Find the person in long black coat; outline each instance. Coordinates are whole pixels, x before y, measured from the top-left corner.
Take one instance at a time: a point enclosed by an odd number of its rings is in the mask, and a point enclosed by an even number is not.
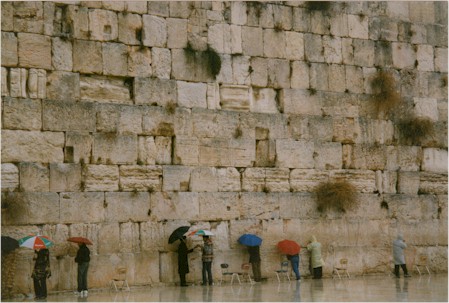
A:
[[[180,243],[178,247],[178,274],[179,272],[181,286],[188,286],[186,283],[186,274],[189,273],[188,254],[189,253],[190,253],[195,249],[188,249],[185,241],[186,237],[185,236],[180,239]]]
[[[34,284],[35,294],[35,300],[41,300],[46,299],[47,295],[47,291],[46,278],[50,278],[51,274],[50,267],[50,258],[48,249],[41,249],[38,251],[36,251],[35,264],[32,274]]]
[[[261,281],[261,266],[260,247],[258,246],[249,246],[248,248],[249,256],[250,254],[249,262],[252,266],[253,276],[254,274],[254,279],[257,283]]]

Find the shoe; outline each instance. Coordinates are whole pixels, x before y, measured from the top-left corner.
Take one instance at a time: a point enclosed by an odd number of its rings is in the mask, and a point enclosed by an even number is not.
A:
[[[88,295],[88,291],[86,290],[83,291],[84,297],[87,297]]]
[[[299,277],[297,278],[295,279],[297,280],[301,280],[301,278]]]
[[[407,274],[405,275],[403,276],[405,277],[411,277],[411,275]]]
[[[187,287],[189,285],[185,284],[181,284],[180,286],[183,287]]]

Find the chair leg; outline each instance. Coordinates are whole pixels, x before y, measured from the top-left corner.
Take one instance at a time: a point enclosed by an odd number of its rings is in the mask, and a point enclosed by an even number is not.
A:
[[[427,271],[429,275],[431,274],[429,270],[427,265],[425,266]]]
[[[238,282],[239,282],[239,285],[241,285],[241,282],[238,274],[236,274]]]
[[[286,271],[286,275],[289,282],[291,281],[289,275],[288,271],[287,273]]]
[[[339,273],[339,270],[337,270],[337,274],[339,279],[341,279],[341,277]]]
[[[278,273],[276,271],[277,280],[278,278],[278,283],[280,283],[280,278]]]
[[[421,273],[419,269],[419,266],[415,265],[415,267],[417,270],[419,274],[420,276],[421,274]]]

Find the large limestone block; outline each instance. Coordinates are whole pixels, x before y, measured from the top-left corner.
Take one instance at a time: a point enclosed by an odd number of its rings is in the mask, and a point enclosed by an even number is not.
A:
[[[112,11],[96,9],[91,9],[93,10],[89,10],[89,21],[90,35],[90,39],[94,40],[103,41],[109,41],[114,40],[118,38],[118,22],[117,13]]]
[[[80,79],[80,94],[82,100],[96,101],[110,103],[132,104],[131,93],[129,88],[124,80],[116,78],[108,78],[100,76],[95,76],[91,77],[81,76]]]
[[[181,81],[177,81],[177,89],[178,105],[189,108],[198,107],[203,108],[207,108],[206,94],[207,90],[207,84],[201,83],[193,83]]]
[[[162,191],[166,192],[171,191],[188,191],[190,186],[190,177],[192,168],[188,166],[177,166],[163,165],[163,184]]]
[[[275,88],[286,88],[286,89],[290,88],[290,63],[288,60],[276,59],[268,59],[268,86]]]
[[[315,202],[312,195],[309,193],[278,193],[279,207],[279,216],[287,221],[290,219],[309,219],[318,218],[319,216]],[[290,239],[297,236],[296,233],[290,235],[290,238],[286,233],[286,237]]]
[[[158,136],[156,138],[155,136],[156,154],[156,164],[172,164],[172,138],[170,137]]]
[[[8,98],[3,98],[2,107],[3,112],[2,121],[3,127],[7,129],[39,130],[42,128],[42,113],[41,102],[37,100],[27,99],[20,99],[12,98],[6,97]]]
[[[290,182],[289,184],[290,170],[287,168],[265,168],[265,186],[264,191],[271,192],[290,192]]]
[[[231,158],[232,156],[229,145],[230,143],[229,139],[216,137],[214,138],[204,138],[200,140],[197,146],[198,152],[198,164],[206,166],[233,166],[231,163]]]
[[[147,77],[152,75],[152,69],[151,65],[152,61],[151,53],[150,49],[146,48],[141,49],[140,47],[134,46],[135,47],[130,46],[128,50],[128,75],[135,77]]]
[[[96,132],[102,132],[113,133],[118,132],[118,128],[120,117],[120,109],[119,105],[98,103],[96,106]]]
[[[313,145],[315,146],[314,159],[316,169],[327,169],[325,170],[334,169],[341,169],[343,163],[342,158],[342,147],[341,143],[335,142],[317,142]]]
[[[185,50],[186,49],[172,49],[171,53],[172,61],[172,77],[179,80],[190,81],[210,82],[214,81],[213,75],[209,71],[208,58],[205,52]],[[226,61],[224,56],[222,59],[222,67],[218,76],[217,74],[217,79],[222,79],[219,77],[223,77],[223,73],[226,73]],[[232,70],[227,73],[232,72]]]
[[[397,182],[398,178],[397,176],[397,172],[386,171],[380,172],[382,171],[376,171],[376,186],[381,194],[383,193],[392,194],[396,193]]]
[[[118,13],[118,40],[123,43],[129,45],[141,45],[142,25],[142,18],[139,14],[127,13]],[[140,33],[140,38],[139,36]]]
[[[117,126],[117,131],[121,134],[138,134],[142,133],[142,118],[144,111],[139,107],[124,105],[114,106],[118,109],[116,109],[119,113],[118,121]]]
[[[367,193],[359,193],[356,197],[357,201],[357,205],[349,210],[346,214],[346,218],[354,222],[357,220],[359,221],[370,220],[374,221],[375,220],[381,220],[385,218],[385,210],[380,207],[383,198],[376,193],[375,194]]]
[[[232,24],[243,25],[245,25],[247,21],[247,11],[246,13],[247,7],[247,3],[245,2],[232,2],[231,5],[231,14],[230,19]]]
[[[229,144],[229,148],[227,152],[230,156],[230,165],[236,167],[248,167],[253,166],[255,159],[255,141],[252,139],[238,138],[240,139],[230,139]]]
[[[239,171],[235,168],[233,167],[230,167],[226,168],[218,168],[217,170],[218,186],[218,191],[223,192],[239,192],[241,189],[241,183],[240,179],[241,179]]]
[[[369,35],[370,40],[375,40],[398,41],[398,23],[389,19],[381,18],[373,17],[375,18],[370,18],[369,25],[370,30]]]
[[[320,63],[312,63],[310,66],[309,72],[310,80],[309,78],[310,84],[310,88],[316,90],[324,91],[328,91],[329,89],[329,71],[328,73],[329,68],[328,64]]]
[[[13,2],[2,2],[1,5],[1,26],[2,30],[7,31],[12,31],[14,27],[13,20],[14,13],[14,9]]]
[[[363,193],[372,193],[377,192],[376,181],[376,172],[369,170],[356,170],[353,169],[349,170],[332,170],[330,173],[329,178],[334,181],[337,180],[344,180],[354,185],[357,191]]]
[[[73,191],[79,191],[81,184],[81,165],[77,164],[61,163],[50,163],[50,191],[54,192]]]
[[[434,49],[432,46],[428,45],[417,45],[416,59],[418,63],[417,68],[420,71],[430,71],[428,72],[434,71]]]
[[[167,242],[167,238],[164,237],[164,227],[166,226],[164,223],[148,221],[140,222],[140,234],[141,250],[142,252],[149,251],[154,254],[154,251],[163,250],[163,249]],[[169,237],[169,234],[166,236]]]
[[[329,172],[327,171],[311,169],[292,169],[290,175],[290,185],[293,192],[312,192],[313,190],[319,183],[328,181],[329,176]]]
[[[333,141],[344,143],[359,143],[361,136],[361,130],[359,120],[355,118],[338,118],[333,120],[333,129],[334,133],[333,137]]]
[[[422,157],[422,151],[420,147],[414,146],[397,146],[399,147],[391,146],[387,146],[387,158],[386,169],[394,171],[399,169],[402,171],[416,171],[420,170],[421,161]]]
[[[115,223],[102,224],[98,231],[98,254],[101,255],[107,254],[118,253],[120,248],[120,230],[119,223]]]
[[[21,190],[25,191],[36,192],[44,192],[49,191],[49,185],[50,179],[49,168],[47,165],[43,165],[38,163],[26,162],[22,162],[19,164],[20,176],[20,186]]]
[[[192,123],[193,135],[199,138],[214,138],[219,137],[222,139],[246,137],[246,128],[239,124],[239,115],[237,112],[227,111],[215,111],[200,109],[193,109],[191,117]],[[236,135],[238,127],[240,127],[241,133]]]
[[[186,19],[171,18],[167,18],[167,48],[183,48],[187,46],[187,27],[188,23]]]
[[[251,80],[251,84],[254,86],[259,87],[263,87],[267,86],[268,72],[268,60],[264,58],[256,57],[252,57],[250,61],[250,64],[252,71],[250,74]]]
[[[423,157],[421,165],[421,170],[430,172],[443,173],[448,173],[448,154],[447,150],[435,148],[423,148]]]
[[[64,157],[63,153],[64,141],[64,134],[61,132],[48,132],[12,130],[2,130],[2,162],[22,162],[24,161],[46,163],[55,162],[63,162]]]
[[[363,139],[362,142],[368,144],[390,144],[393,142],[394,132],[394,127],[392,121],[386,120],[379,120],[370,119],[366,120],[361,120],[360,123],[362,130]]]
[[[131,222],[120,223],[120,251],[123,253],[133,253],[140,252],[140,242],[139,223]]]
[[[253,88],[252,91],[251,108],[251,112],[272,113],[278,113],[276,98],[277,95],[275,90],[270,88]]]
[[[316,95],[311,95],[309,91],[301,89],[283,89],[280,94],[281,106],[284,112],[282,113],[291,114],[321,115],[321,99]]]
[[[231,32],[231,26],[227,24],[218,23],[209,27],[207,35],[208,37],[208,42],[211,47],[219,53],[226,53],[228,54],[232,52],[231,37],[232,39]]]
[[[126,76],[128,72],[128,67],[127,63],[128,57],[128,48],[125,44],[117,43],[103,43],[102,48],[103,56],[102,54],[103,62],[103,75],[122,76]]]
[[[232,220],[240,217],[240,201],[237,193],[228,192],[228,193],[198,193],[199,211],[199,220],[209,221]]]
[[[17,66],[18,62],[18,40],[14,33],[6,32],[2,32],[1,35],[1,39],[2,51],[1,58],[2,66]]]
[[[274,140],[257,140],[256,143],[256,148],[255,161],[254,165],[258,167],[270,167],[274,166],[276,155],[276,145]]]
[[[342,46],[341,38],[337,37],[325,36],[323,36],[323,46],[325,62],[330,63],[334,63],[341,64],[343,59],[342,56]]]
[[[409,21],[409,3],[407,2],[398,2],[395,1],[391,2],[387,2],[386,5],[387,5],[386,9],[387,15],[393,18],[397,18],[397,19],[405,21]]]
[[[386,158],[387,151],[385,146],[374,146],[368,145],[356,144],[354,145],[346,145],[345,156],[346,160],[344,164],[345,168],[358,169],[380,170],[384,170],[386,163]]]
[[[149,253],[144,253],[134,254],[135,269],[134,272],[134,285],[157,285],[160,281],[160,276],[159,270],[161,261],[160,260],[160,255],[148,252]],[[155,297],[158,296],[154,294]],[[157,300],[156,298],[153,299]]]
[[[167,23],[166,19],[160,17],[149,15],[143,15],[142,19],[143,21],[143,31],[142,35],[143,35],[142,41],[145,46],[156,47],[166,47],[167,39]]]
[[[104,203],[105,199],[103,193],[87,193],[65,192],[60,193],[60,222],[72,224],[75,223],[100,223],[104,221],[105,217],[105,212]]]
[[[328,67],[329,86],[329,90],[333,92],[344,92],[346,89],[346,70],[344,65],[334,64],[333,64]]]
[[[83,170],[84,184],[84,191],[119,191],[119,170],[118,166],[114,165],[86,165]]]
[[[258,27],[249,27],[243,26],[241,30],[242,38],[242,44],[243,54],[249,56],[263,56],[263,32],[262,28]]]
[[[309,66],[306,62],[300,61],[294,61],[292,62],[291,73],[291,88],[294,89],[306,89],[310,87],[309,80]]]
[[[28,70],[26,69],[19,69],[11,68],[9,74],[9,81],[10,86],[9,90],[11,98],[12,97],[21,97],[25,98],[28,97],[27,94],[27,89],[26,85],[28,74]]]
[[[247,219],[243,220],[232,220],[230,224],[230,248],[233,249],[237,248],[241,249],[242,245],[238,243],[238,238],[242,235],[248,233],[257,235],[261,236],[263,232],[263,225],[262,220],[254,219]],[[261,257],[263,256],[263,252],[261,250]],[[249,256],[245,253],[246,257]]]
[[[109,164],[115,163],[116,164],[132,164],[136,163],[137,159],[137,135],[128,135],[110,134],[98,133],[94,135],[94,138],[92,156],[96,163]]]
[[[157,192],[152,194],[150,198],[151,204],[151,216],[159,221],[164,220],[178,220],[187,218],[194,220],[198,218],[200,212],[199,199],[199,193],[183,192],[173,193],[161,192]]]
[[[321,138],[321,140],[326,141],[332,141],[333,136],[333,132],[332,127],[333,122],[332,118],[314,117],[309,117],[311,118],[307,118],[308,128],[307,126],[308,135],[303,139],[308,139]]]
[[[169,49],[153,47],[152,50],[152,62],[153,76],[163,79],[170,79],[171,69],[171,53]]]
[[[410,22],[425,23],[434,23],[435,21],[435,3],[431,2],[412,2],[409,4],[410,8]]]
[[[241,180],[242,184],[242,189],[243,191],[254,192],[262,191],[266,189],[265,180],[265,169],[263,168],[254,168],[248,167],[250,168],[246,168],[242,174]]]
[[[154,137],[150,136],[139,136],[138,139],[138,163],[153,165],[156,163],[156,155],[157,151],[155,142]]]
[[[9,85],[7,80],[8,78],[8,72],[7,68],[3,67],[1,67],[1,96],[9,96]]]
[[[273,29],[264,29],[263,33],[264,51],[264,56],[272,58],[286,58],[286,37],[284,31],[276,31]]]
[[[14,10],[14,30],[17,32],[24,32],[43,33],[44,19],[44,11],[42,2],[13,2]]]
[[[433,213],[436,217],[437,212],[438,202],[436,198],[428,195],[419,196],[413,195],[387,195],[383,198],[388,204],[388,211],[390,215],[399,219],[399,220],[422,219],[431,218]]]
[[[36,34],[26,33],[18,33],[18,54],[19,64],[21,67],[34,68],[40,68],[48,70],[52,69],[51,60],[51,41],[50,37]]]
[[[242,56],[238,55],[232,57],[232,69],[233,79],[232,83],[234,83],[240,85],[249,85],[250,83],[250,57],[248,56]]]
[[[19,170],[17,166],[11,163],[2,163],[1,166],[1,187],[2,191],[17,191],[15,190],[19,188]]]
[[[189,191],[194,192],[218,192],[218,182],[217,171],[215,167],[198,167],[192,169],[191,174],[189,187]]]
[[[101,74],[103,71],[102,44],[101,42],[81,40],[75,39],[73,45],[73,71],[78,72],[90,74]]]
[[[348,33],[350,38],[367,39],[368,39],[369,33],[369,18],[366,17],[362,15],[349,15],[347,16],[348,20]]]
[[[52,40],[52,65],[55,70],[62,71],[72,71],[73,66],[72,51],[72,42],[62,39],[58,37],[54,37]]]
[[[175,103],[177,99],[177,82],[173,80],[160,79],[156,78],[150,78],[136,77],[134,84],[134,94],[135,102],[139,104],[149,104],[154,105],[165,106],[169,103]]]
[[[94,104],[89,102],[63,102],[61,101],[43,100],[43,129],[51,131],[88,131],[92,132],[95,131],[95,117]]]
[[[330,25],[330,34],[339,37],[347,37],[348,35],[348,23],[347,14],[341,13],[339,14],[334,14],[331,16],[329,21]]]
[[[120,178],[120,188],[124,191],[160,191],[162,187],[162,166],[134,165],[121,165],[119,170]]]
[[[357,66],[347,65],[346,68],[346,85],[349,92],[353,93],[362,94],[364,91],[363,70],[363,68]]]
[[[57,193],[41,192],[27,193],[23,192],[21,193],[9,193],[5,196],[2,197],[2,207],[7,209],[2,212],[2,225],[16,225],[39,224],[54,224],[59,223],[60,217],[59,195]]]
[[[292,14],[293,12],[292,19],[293,17],[292,24],[293,30],[301,32],[308,32],[310,29],[310,11],[305,8],[299,7],[295,7],[294,6]]]
[[[314,143],[312,142],[302,140],[298,141],[286,139],[276,140],[276,152],[277,156],[276,161],[276,167],[297,168],[313,168],[314,164],[313,156],[314,150]]]
[[[418,172],[405,172],[399,171],[397,175],[397,194],[417,195],[419,190],[420,184],[420,173]]]
[[[249,90],[248,86],[240,85],[220,85],[220,104],[222,109],[245,111],[249,110],[250,106]]]
[[[196,137],[176,136],[174,140],[174,148],[173,146],[174,151],[173,164],[190,165],[199,165],[200,148],[199,141]]]
[[[26,87],[28,94],[30,98],[47,98],[46,83],[48,80],[46,71],[42,69],[29,69],[28,74],[27,82],[26,83]]]
[[[83,39],[87,40],[90,36],[89,23],[89,8],[87,7],[72,5],[67,6],[67,23],[72,24],[72,33],[74,38],[79,39]]]
[[[78,73],[74,73],[62,71],[55,71],[48,73],[46,90],[47,94],[47,98],[53,100],[63,100],[68,101],[79,100],[80,96],[80,77]]]
[[[240,211],[240,219],[279,219],[279,208],[276,197],[278,195],[272,195],[264,193],[241,193],[239,197]]]
[[[150,195],[148,192],[126,193],[109,193],[105,193],[105,202],[106,206],[105,213],[105,220],[108,222],[141,222],[148,221],[149,217],[150,205]]]
[[[438,103],[436,99],[432,98],[414,98],[414,110],[415,116],[425,118],[427,118],[434,122],[438,121],[439,119]]]
[[[374,42],[369,40],[353,39],[353,44],[352,42],[353,47],[354,55],[353,61],[355,65],[368,67],[372,67],[374,64]]]
[[[407,43],[397,42],[393,42],[392,45],[392,53],[393,65],[395,68],[402,69],[411,69],[415,68],[416,53],[415,52],[412,45]]]
[[[448,191],[448,178],[447,174],[443,174],[426,172],[419,172],[419,187],[418,192],[421,194],[441,194],[445,195]]]
[[[435,71],[438,72],[448,72],[448,49],[446,48],[435,48],[434,51],[435,57],[434,61],[435,65]]]
[[[328,35],[330,30],[330,25],[329,14],[319,10],[310,10],[310,31],[315,34]]]
[[[321,35],[318,35],[306,33],[305,35],[304,33],[304,42],[305,52],[304,57],[305,61],[312,62],[324,62],[323,43]]]

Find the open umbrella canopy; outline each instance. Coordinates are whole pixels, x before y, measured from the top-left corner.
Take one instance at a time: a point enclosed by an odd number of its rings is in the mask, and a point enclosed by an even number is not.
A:
[[[250,246],[260,246],[262,242],[262,239],[259,237],[253,234],[245,234],[241,236],[240,237],[238,240],[239,243],[243,245]]]
[[[18,240],[20,247],[25,247],[33,249],[39,249],[48,248],[54,245],[54,241],[53,243],[48,237],[40,235],[29,235]]]
[[[17,240],[9,236],[1,236],[1,251],[4,253],[8,253],[16,249],[17,248],[19,248],[19,244]]]
[[[299,244],[297,242],[290,240],[283,240],[279,242],[278,242],[277,246],[280,251],[285,254],[290,255],[295,255],[299,253],[301,248]]]
[[[202,236],[212,236],[214,235],[211,231],[207,230],[200,229],[198,230],[194,230],[190,232],[188,232],[184,235],[191,236],[195,236],[193,235]]]
[[[185,233],[189,230],[190,227],[188,226],[180,226],[182,227],[178,227],[175,231],[173,231],[168,240],[168,243],[171,244],[177,240],[183,237]]]
[[[67,241],[75,243],[84,243],[88,245],[93,245],[93,244],[89,239],[82,237],[70,237],[72,238],[68,238]]]

